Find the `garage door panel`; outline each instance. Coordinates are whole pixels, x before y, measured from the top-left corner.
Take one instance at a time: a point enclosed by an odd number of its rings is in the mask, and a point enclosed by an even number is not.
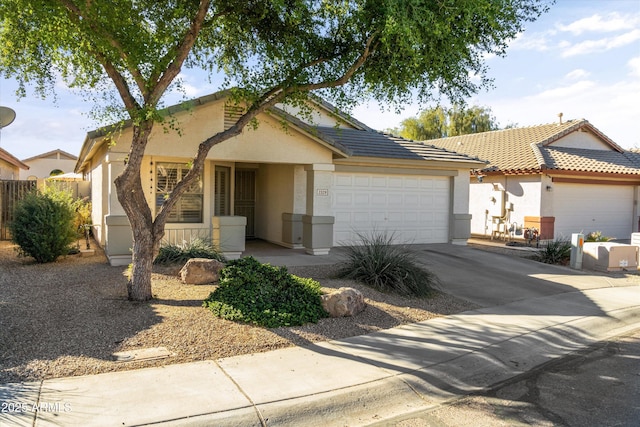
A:
[[[389,177],[388,180],[388,187],[391,188],[402,188],[403,182],[402,178],[394,177]]]
[[[370,178],[367,176],[354,176],[353,183],[354,186],[361,187],[369,187],[370,185]]]
[[[554,187],[555,234],[557,238],[568,237],[573,233],[589,233],[595,231],[601,231],[604,235],[621,239],[629,239],[633,225],[633,187],[629,186],[582,184],[572,184],[558,183]]]
[[[372,177],[371,180],[371,187],[376,188],[387,188],[387,181],[386,177]]]
[[[334,227],[334,239],[337,244],[348,244],[357,240],[357,233],[369,234],[374,231],[391,233],[398,243],[437,243],[448,242],[449,211],[450,207],[449,192],[449,177],[425,177],[396,175],[392,176],[352,173],[335,173],[333,206],[336,216]],[[350,209],[352,214],[346,214]]]

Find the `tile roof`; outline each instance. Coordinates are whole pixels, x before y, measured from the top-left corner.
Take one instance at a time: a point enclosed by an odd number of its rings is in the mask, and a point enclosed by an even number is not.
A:
[[[556,123],[465,135],[426,141],[434,145],[487,160],[488,164],[484,171],[494,171],[506,173],[537,173],[546,169],[571,171],[628,174],[640,175],[640,155],[624,150],[584,119]],[[604,150],[577,148],[556,147],[552,144],[567,135],[578,130],[584,130],[593,134],[612,149]]]
[[[373,131],[317,126],[316,129],[320,137],[333,145],[346,148],[346,152],[349,156],[415,160],[425,160],[479,163],[477,158],[421,142],[412,141]]]

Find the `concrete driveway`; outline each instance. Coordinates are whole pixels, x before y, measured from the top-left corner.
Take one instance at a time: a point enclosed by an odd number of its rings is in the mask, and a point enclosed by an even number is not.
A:
[[[621,273],[608,273],[574,270],[568,267],[546,264],[516,256],[501,254],[472,247],[446,244],[432,244],[414,246],[421,262],[439,277],[443,291],[475,303],[483,307],[489,307],[501,305],[516,301],[571,292],[619,286],[631,286],[640,282]]]

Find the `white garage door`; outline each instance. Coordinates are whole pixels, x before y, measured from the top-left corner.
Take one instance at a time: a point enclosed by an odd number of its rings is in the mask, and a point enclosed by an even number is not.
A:
[[[633,186],[578,184],[572,184],[558,183],[553,185],[554,197],[555,231],[556,238],[566,237],[570,238],[571,234],[583,232],[585,234],[596,231],[601,231],[603,235],[620,239],[630,239],[633,221]]]
[[[369,235],[372,231],[393,233],[397,243],[447,243],[449,238],[450,198],[450,177],[430,177],[406,175],[393,175],[354,173],[334,173],[332,205],[335,217],[334,232],[334,245],[348,245],[358,240],[357,233]]]

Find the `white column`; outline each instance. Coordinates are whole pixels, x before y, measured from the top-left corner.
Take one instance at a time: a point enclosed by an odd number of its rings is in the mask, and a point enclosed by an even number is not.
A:
[[[302,218],[303,226],[303,244],[308,254],[317,255],[324,255],[328,254],[330,249],[333,245],[333,227],[334,219],[331,207],[331,198],[333,175],[335,168],[334,164],[313,164],[305,167],[307,172],[306,213]]]

